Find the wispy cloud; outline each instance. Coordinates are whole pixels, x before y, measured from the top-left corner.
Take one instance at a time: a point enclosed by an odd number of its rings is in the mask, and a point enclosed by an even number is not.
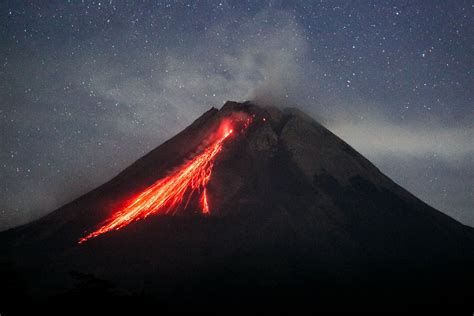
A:
[[[364,121],[357,123],[345,121],[346,122],[335,122],[331,128],[336,134],[362,152],[373,158],[381,159],[385,156],[391,156],[409,158],[411,157],[416,158],[425,157],[430,155],[439,157],[447,162],[459,164],[460,163],[473,163],[474,151],[473,141],[474,137],[474,127],[449,127],[433,124],[429,126],[417,126],[415,122],[408,124],[396,124],[387,120],[381,119],[364,119]]]
[[[254,18],[236,24],[231,21],[219,23],[208,30],[190,47],[155,56],[140,56],[136,59],[141,68],[147,68],[151,70],[132,74],[127,70],[129,65],[112,64],[104,59],[97,63],[81,62],[81,73],[91,75],[91,87],[94,92],[103,97],[119,103],[136,106],[135,113],[142,119],[153,119],[162,124],[167,124],[167,116],[174,115],[187,124],[211,105],[220,106],[227,100],[241,101],[251,99],[267,104],[287,104],[298,98],[302,94],[308,45],[303,31],[289,14],[282,12],[274,12],[264,11]],[[279,28],[274,28],[272,23],[265,24],[269,19],[278,20]]]

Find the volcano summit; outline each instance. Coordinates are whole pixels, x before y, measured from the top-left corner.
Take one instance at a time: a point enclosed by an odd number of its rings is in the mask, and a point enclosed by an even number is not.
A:
[[[170,307],[176,304],[235,304],[247,306],[255,304],[266,309],[301,308],[340,310],[391,308],[422,308],[457,307],[471,310],[473,301],[474,231],[427,205],[396,184],[347,144],[301,111],[291,108],[261,107],[251,103],[228,102],[219,110],[212,108],[183,131],[143,157],[108,182],[35,222],[3,232],[0,236],[4,279],[9,284],[8,293],[14,299],[31,300],[36,303],[84,299],[101,301],[142,302]]]

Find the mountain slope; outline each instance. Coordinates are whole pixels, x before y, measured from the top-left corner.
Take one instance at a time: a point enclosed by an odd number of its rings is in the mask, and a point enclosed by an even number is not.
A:
[[[135,297],[139,294],[164,303],[188,301],[198,304],[209,297],[219,297],[221,302],[246,299],[250,302],[268,303],[279,297],[287,297],[281,304],[296,300],[302,304],[314,304],[327,308],[339,300],[366,307],[381,304],[401,305],[448,304],[470,308],[473,294],[469,290],[473,280],[474,246],[474,230],[459,223],[422,202],[381,173],[374,165],[325,128],[297,109],[263,108],[250,103],[227,102],[221,110],[211,109],[183,131],[137,161],[112,180],[36,222],[4,232],[0,238],[4,261],[25,280],[26,295],[33,298],[86,297],[101,295]],[[207,189],[212,216],[200,215],[197,204],[191,201],[187,208],[174,215],[153,215],[118,230],[106,233],[79,245],[77,240],[95,229],[139,193],[203,150],[207,141],[223,119],[237,113],[245,113],[254,119],[246,131],[225,144],[216,159]],[[102,279],[112,283],[118,292],[111,294],[109,287],[96,287]]]

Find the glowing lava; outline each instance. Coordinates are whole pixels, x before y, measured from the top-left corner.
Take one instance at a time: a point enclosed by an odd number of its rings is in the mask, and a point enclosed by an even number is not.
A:
[[[118,230],[135,221],[143,219],[152,214],[173,212],[173,215],[182,203],[186,194],[188,194],[188,201],[195,192],[202,194],[199,201],[203,214],[210,214],[209,204],[206,187],[211,177],[212,170],[216,156],[221,152],[224,142],[233,132],[232,122],[229,118],[222,122],[215,140],[201,153],[196,156],[169,175],[159,180],[142,192],[130,203],[121,210],[115,213],[99,228],[95,231],[80,239],[79,244],[105,233],[114,230]],[[242,126],[245,128],[251,123],[248,117]]]
[[[203,214],[210,214],[210,211],[207,198],[207,190],[208,189],[204,188],[201,198],[201,203]]]

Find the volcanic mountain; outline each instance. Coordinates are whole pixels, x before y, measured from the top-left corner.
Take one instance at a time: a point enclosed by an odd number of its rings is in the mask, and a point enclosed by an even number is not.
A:
[[[11,298],[26,301],[49,303],[66,300],[77,302],[84,299],[110,303],[145,302],[171,307],[175,304],[232,304],[248,306],[256,304],[267,309],[311,307],[315,309],[351,310],[355,308],[450,306],[472,309],[474,276],[474,229],[463,225],[429,206],[396,184],[347,144],[304,113],[294,108],[261,107],[251,103],[227,102],[220,110],[210,109],[183,131],[143,157],[108,182],[35,222],[3,232],[0,236],[2,255],[2,279]]]

